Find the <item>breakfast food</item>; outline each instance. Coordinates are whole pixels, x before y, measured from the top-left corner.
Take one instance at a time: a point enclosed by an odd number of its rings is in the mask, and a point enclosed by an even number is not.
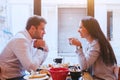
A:
[[[41,69],[39,73],[42,74],[46,74],[50,75],[49,71],[45,69],[42,70]]]
[[[68,68],[68,65],[69,67],[70,63],[63,63],[61,64],[55,64],[57,65],[48,64],[48,67],[51,68],[59,67]]]
[[[46,76],[46,74],[33,74],[35,75],[31,75],[30,74],[29,79],[39,78],[42,78]]]
[[[48,64],[49,69],[50,68],[54,68],[54,67],[52,64]]]
[[[65,68],[69,68],[67,67],[71,64],[69,63],[68,63],[61,64],[61,67]]]

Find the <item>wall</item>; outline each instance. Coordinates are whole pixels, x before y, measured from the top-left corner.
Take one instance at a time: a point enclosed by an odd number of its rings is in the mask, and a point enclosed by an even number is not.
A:
[[[58,46],[58,10],[57,12],[58,7],[86,7],[86,0],[67,0],[63,1],[59,0],[52,1],[47,0],[43,0],[42,3],[42,16],[45,17],[48,23],[46,27],[46,31],[47,33],[45,37],[46,40],[50,49],[50,53],[49,54],[48,59],[51,59],[50,61],[46,61],[46,63],[49,62],[53,63],[52,62],[53,57],[54,58],[58,56],[57,50]],[[113,0],[106,1],[108,0],[95,0],[95,18],[97,19],[100,24],[101,28],[105,35],[106,37],[107,35],[107,11],[111,11],[112,10],[114,14],[113,15],[114,18],[113,23],[113,35],[114,39],[111,41],[110,42],[115,52],[115,54],[117,58],[118,64],[120,64],[120,59],[119,61],[120,53],[119,55],[120,49],[120,45],[119,47],[118,41],[120,40],[118,37],[120,33],[119,32],[120,29],[118,29],[119,21],[120,18],[117,16],[119,16],[119,12],[118,11],[120,8],[119,3],[120,5],[120,1],[119,0],[111,1]],[[73,55],[68,57],[68,56],[64,56],[66,59],[66,62],[70,60],[71,58],[73,62],[71,63],[77,63],[77,59],[75,55],[71,54]],[[118,45],[116,45],[117,43]]]
[[[1,2],[0,6],[3,5],[3,7],[5,10],[3,14],[5,19],[4,21],[4,25],[2,25],[2,28],[0,25],[0,36],[1,34],[0,41],[1,45],[4,45],[0,47],[0,52],[2,51],[7,42],[11,37],[12,36],[14,35],[21,30],[23,30],[25,27],[27,19],[32,15],[33,15],[33,0],[0,0]],[[2,15],[1,12],[0,15]],[[1,26],[1,22],[0,24]]]
[[[58,8],[61,7],[87,7],[86,5],[87,1],[86,3],[87,0],[42,0],[42,15],[47,21],[46,29],[46,33],[45,40],[47,41],[49,48],[50,51],[47,59],[45,63],[53,63],[52,59],[58,56],[57,49],[58,51]],[[107,34],[107,10],[113,11],[113,30],[113,40],[109,42],[111,43],[118,61],[118,64],[120,64],[120,59],[119,61],[120,53],[119,55],[120,49],[120,42],[119,44],[120,38],[119,36],[120,32],[119,26],[120,16],[119,18],[120,12],[120,0],[101,0],[95,0],[95,17],[98,21],[100,24],[101,28],[105,35]],[[10,31],[14,34],[13,35],[17,33],[19,31],[25,28],[26,21],[29,16],[33,15],[33,0],[6,0],[8,1],[7,6],[7,14],[8,20],[7,18],[8,26],[10,27]],[[68,57],[68,54],[67,57],[65,56],[59,56],[60,57],[64,57],[65,59],[66,57],[65,62],[72,61],[71,63],[78,63],[77,60],[77,56],[76,58],[75,54],[71,56],[71,53]]]
[[[56,57],[62,57],[66,60],[63,61],[67,62],[71,59],[72,59],[71,61],[71,65],[73,63],[79,63],[76,61],[78,61],[75,55],[76,54],[72,54],[72,56],[58,56],[58,52],[57,54],[58,50],[58,8],[61,7],[74,7],[72,8],[76,7],[80,8],[78,7],[86,7],[86,0],[67,0],[63,1],[59,0],[53,1],[46,0],[42,0],[42,16],[45,17],[46,21],[47,20],[46,30],[46,34],[45,39],[47,41],[49,48],[49,54],[45,63],[45,64],[48,63],[53,63],[53,62],[52,58],[53,59]]]
[[[27,19],[32,15],[33,15],[33,0],[8,0],[8,22],[10,23],[8,23],[11,28],[11,31],[13,34],[14,35],[21,30],[23,30],[25,27]]]
[[[100,1],[96,0],[95,9],[95,18],[99,21],[101,28],[105,35],[107,35],[107,11],[112,11],[113,13],[113,38],[110,42],[113,48],[115,55],[117,59],[118,65],[120,65],[120,58],[119,60],[120,56],[120,53],[119,55],[120,49],[120,45],[119,40],[120,42],[120,37],[117,36],[120,36],[120,30],[119,32],[120,28],[120,21],[119,23],[120,19],[120,1],[118,0],[114,0],[116,1],[111,0],[107,1],[108,0],[102,0]]]
[[[120,66],[120,53],[119,55],[120,51],[120,41],[119,43],[120,39],[120,21],[119,23],[120,19],[120,9],[118,10],[113,10],[113,41],[111,43],[114,49],[115,54],[117,58],[118,63]]]

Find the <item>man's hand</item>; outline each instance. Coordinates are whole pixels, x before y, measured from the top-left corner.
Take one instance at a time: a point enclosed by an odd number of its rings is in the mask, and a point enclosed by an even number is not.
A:
[[[40,48],[38,47],[44,48],[45,46],[45,41],[41,39],[38,39],[34,41],[34,48]]]
[[[38,39],[34,41],[34,48],[39,48],[39,47],[43,48],[44,51],[47,52],[49,51],[48,46],[47,47],[45,41],[41,39]]]

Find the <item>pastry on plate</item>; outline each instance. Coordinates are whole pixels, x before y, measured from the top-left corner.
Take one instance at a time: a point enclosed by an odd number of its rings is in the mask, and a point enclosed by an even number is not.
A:
[[[30,74],[29,79],[39,78],[42,78],[46,76],[46,74],[33,74],[35,75],[31,75]]]
[[[41,74],[46,74],[50,75],[49,71],[45,69],[43,69],[38,72]]]

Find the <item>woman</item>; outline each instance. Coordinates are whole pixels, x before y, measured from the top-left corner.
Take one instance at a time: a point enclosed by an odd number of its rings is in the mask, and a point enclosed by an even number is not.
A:
[[[81,20],[81,23],[79,28],[78,31],[79,32],[81,37],[86,39],[88,42],[87,49],[86,47],[85,52],[83,52],[81,43],[78,39],[72,38],[70,38],[70,42],[77,47],[76,53],[78,54],[80,67],[82,70],[86,70],[86,69],[90,70],[90,73],[94,76],[92,77],[96,80],[116,80],[116,75],[115,77],[114,70],[115,66],[117,63],[113,50],[110,44],[104,35],[101,29],[100,30],[100,26],[96,19],[92,18],[94,17],[87,16],[87,17]]]

